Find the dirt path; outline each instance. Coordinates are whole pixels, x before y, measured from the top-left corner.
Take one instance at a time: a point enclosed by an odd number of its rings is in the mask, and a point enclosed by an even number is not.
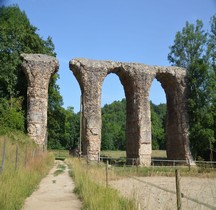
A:
[[[56,170],[59,163],[59,161],[56,161],[54,167],[49,173],[41,182],[38,189],[28,198],[26,200],[24,206],[21,210],[43,210],[41,209],[50,210],[80,210],[82,205],[81,206],[81,202],[73,192],[74,187],[75,187],[73,182],[70,176],[69,175],[67,165],[63,173],[60,174],[56,176],[53,175]],[[64,163],[60,161],[62,165]]]

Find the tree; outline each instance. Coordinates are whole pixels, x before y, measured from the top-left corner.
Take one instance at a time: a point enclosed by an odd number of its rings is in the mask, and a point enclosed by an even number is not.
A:
[[[214,60],[211,54],[213,49],[210,43],[209,34],[203,30],[203,24],[201,20],[197,20],[195,25],[187,22],[185,27],[183,28],[181,32],[177,32],[175,37],[174,44],[170,48],[170,52],[168,56],[168,61],[173,65],[183,67],[187,69],[187,79],[188,101],[188,107],[190,130],[190,137],[191,147],[194,157],[196,158],[200,156],[205,159],[207,154],[215,141],[214,130],[213,126],[214,122],[213,116],[216,109],[212,106],[215,102],[215,81],[212,77],[214,73],[212,68],[210,64],[210,59]]]
[[[156,150],[161,149],[159,150],[164,150],[166,149],[165,134],[165,128],[166,108],[166,104],[164,104],[156,105],[151,102],[150,101],[151,109],[151,113],[152,131],[152,149]]]
[[[101,148],[104,150],[125,150],[126,146],[125,141],[125,131],[126,113],[125,115],[126,107],[126,103],[125,99],[122,99],[122,101],[115,101],[111,104],[109,105],[105,105],[102,109],[102,143]]]
[[[23,115],[18,121],[23,120],[24,125],[24,113],[26,112],[27,82],[26,78],[21,68],[21,62],[20,53],[40,53],[55,56],[54,47],[51,37],[48,37],[47,40],[43,40],[37,33],[37,28],[31,25],[25,13],[21,11],[18,6],[14,6],[4,7],[0,7],[0,82],[0,98],[4,98],[4,101],[0,101],[2,108],[5,103],[10,104],[11,111],[12,113],[16,112]],[[49,86],[48,113],[48,143],[52,148],[66,146],[64,142],[64,136],[62,133],[62,126],[64,129],[64,123],[67,116],[66,111],[62,108],[63,102],[62,98],[59,92],[59,86],[55,83],[60,75],[56,74],[51,78]],[[13,104],[21,97],[23,100],[23,109],[21,113],[19,109],[18,111],[16,104]],[[18,122],[19,128],[14,126],[13,119],[10,119],[9,127],[16,129],[21,129],[21,123]],[[4,114],[5,118],[0,120],[7,120]]]
[[[102,109],[102,144],[101,146],[102,150],[125,150],[126,148],[125,135],[126,113],[126,101],[127,100],[123,99],[120,101],[115,101],[111,104],[107,105],[107,103]],[[156,105],[151,102],[150,104],[151,106],[151,110],[152,132],[152,144],[153,149],[165,149],[165,125],[166,109],[166,105],[164,104]]]
[[[26,97],[26,91],[27,83],[24,74],[20,68],[21,62],[20,53],[39,53],[51,55],[55,55],[54,50],[54,46],[50,37],[49,36],[47,40],[43,40],[37,33],[37,28],[31,25],[25,13],[20,11],[19,6],[12,6],[6,7],[2,6],[4,7],[0,7],[0,64],[1,62],[0,69],[0,96],[5,98],[10,99],[21,96]]]
[[[24,117],[22,108],[21,103],[22,103],[22,99],[21,98],[15,99],[13,99],[13,107],[10,107],[9,105],[9,101],[3,98],[1,98],[0,101],[0,131],[2,131],[9,130],[9,131],[13,130],[17,130],[24,131],[25,126],[24,125]]]

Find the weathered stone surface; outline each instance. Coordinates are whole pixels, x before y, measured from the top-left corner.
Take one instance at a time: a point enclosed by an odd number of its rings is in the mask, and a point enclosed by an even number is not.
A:
[[[167,144],[167,154],[169,159],[187,159],[192,161],[189,145],[188,132],[188,117],[186,109],[186,87],[185,82],[186,72],[184,69],[176,67],[169,67],[149,66],[137,63],[129,63],[106,61],[99,61],[84,59],[72,59],[69,64],[70,68],[78,81],[82,92],[83,109],[82,128],[82,137],[83,155],[87,155],[88,159],[97,161],[100,153],[101,137],[101,94],[102,84],[105,78],[109,73],[113,73],[117,74],[124,88],[126,99],[126,148],[127,158],[138,158],[141,165],[150,165],[151,161],[151,118],[149,98],[149,91],[154,78],[160,81],[165,91],[167,99],[167,132],[166,136]]]
[[[51,75],[55,73],[58,69],[59,65],[57,59],[53,57],[45,55],[39,54],[22,54],[21,56],[23,60],[22,67],[23,71],[24,71],[28,81],[27,100],[28,111],[27,112],[27,128],[29,136],[38,144],[42,147],[46,146],[47,126],[47,116],[48,94],[48,87]]]

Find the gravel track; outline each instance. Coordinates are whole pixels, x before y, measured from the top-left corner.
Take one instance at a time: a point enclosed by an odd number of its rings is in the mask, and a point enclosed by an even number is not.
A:
[[[81,202],[73,192],[74,186],[75,188],[74,183],[69,175],[67,165],[65,164],[61,161],[56,161],[54,166],[49,173],[41,182],[38,189],[31,196],[27,198],[23,207],[22,210],[76,210],[80,210],[82,206]],[[59,163],[63,164],[67,167],[66,168],[63,173],[60,174],[56,176],[54,176],[54,172],[57,170],[57,166]]]

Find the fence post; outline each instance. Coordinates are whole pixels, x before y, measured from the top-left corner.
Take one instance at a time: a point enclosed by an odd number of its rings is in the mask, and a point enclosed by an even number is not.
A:
[[[182,208],[181,195],[180,180],[180,173],[179,169],[177,169],[175,170],[176,184],[176,190],[177,204],[177,210],[181,210]]]
[[[108,187],[108,159],[106,162],[106,187]]]
[[[138,175],[139,167],[139,158],[136,158],[136,172]]]
[[[16,144],[16,152],[15,165],[15,170],[17,170],[18,166],[18,144]]]
[[[28,157],[26,156],[28,156],[27,152],[28,154],[28,149],[26,144],[25,157],[25,169],[27,167],[27,163],[28,159],[27,161]]]
[[[4,166],[5,159],[6,145],[6,136],[4,139],[3,151],[2,156],[2,163],[0,169],[0,175],[2,173]]]

